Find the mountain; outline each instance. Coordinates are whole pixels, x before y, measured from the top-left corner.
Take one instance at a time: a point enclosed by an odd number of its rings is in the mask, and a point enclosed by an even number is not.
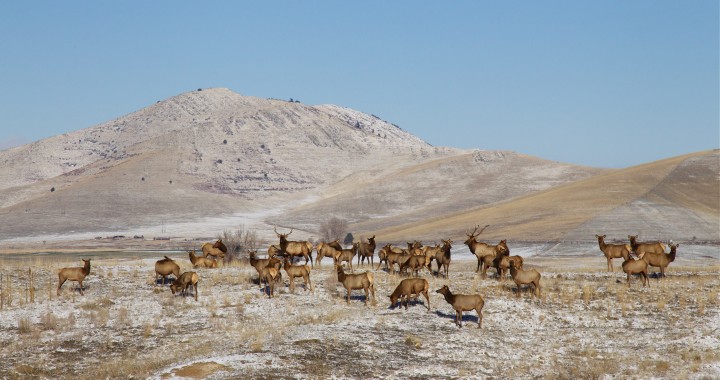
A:
[[[0,240],[47,239],[137,233],[149,235],[212,236],[242,224],[274,239],[272,225],[291,227],[301,231],[292,236],[318,237],[317,228],[332,216],[347,219],[353,231],[392,234],[413,225],[450,222],[464,214],[481,213],[466,219],[467,226],[483,223],[484,211],[575,185],[623,172],[558,163],[509,151],[464,150],[447,147],[434,147],[379,117],[333,105],[309,106],[301,103],[244,96],[223,88],[196,90],[176,96],[102,124],[0,152]],[[674,207],[699,214],[698,222],[718,211],[712,196],[699,202],[697,197],[709,194],[717,179],[715,175],[706,186],[678,192],[672,185],[718,173],[710,159],[698,161],[675,166],[663,177],[668,185],[653,187],[654,193],[627,199],[652,202],[652,207]],[[578,223],[553,221],[563,230],[538,229],[538,239],[571,233],[580,227]],[[525,218],[506,216],[503,223],[525,225]],[[564,207],[563,203],[549,203],[545,207]],[[561,218],[579,219],[559,212]],[[606,210],[621,212],[617,205]]]

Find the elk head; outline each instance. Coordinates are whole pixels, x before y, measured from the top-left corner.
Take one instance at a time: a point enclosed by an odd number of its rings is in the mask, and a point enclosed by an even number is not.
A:
[[[468,236],[468,238],[465,242],[466,246],[474,242],[476,237],[480,235],[489,225],[485,225],[478,233],[477,231],[480,225],[477,225],[474,229],[472,233],[467,233],[466,231],[466,236]]]
[[[279,233],[276,229],[276,227],[274,227],[274,230],[277,236],[280,240],[282,242],[283,240],[287,240],[287,238],[293,231],[292,227],[289,233],[283,234]]]

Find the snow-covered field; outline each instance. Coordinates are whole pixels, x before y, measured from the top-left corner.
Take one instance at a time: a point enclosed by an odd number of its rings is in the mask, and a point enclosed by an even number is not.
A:
[[[118,257],[93,259],[91,273],[85,281],[85,296],[81,296],[72,282],[64,284],[60,297],[56,296],[57,268],[80,265],[79,255],[31,255],[22,260],[0,258],[2,305],[0,312],[0,378],[333,378],[720,378],[720,283],[717,247],[683,246],[663,281],[654,278],[646,289],[636,278],[628,289],[623,272],[605,272],[606,262],[599,250],[593,255],[571,255],[569,250],[540,245],[512,248],[512,253],[525,256],[525,266],[537,268],[542,274],[542,295],[536,299],[524,288],[516,298],[516,287],[510,279],[483,278],[475,273],[476,261],[462,244],[454,247],[449,280],[422,273],[430,282],[430,312],[422,301],[405,308],[390,309],[388,296],[402,278],[374,268],[377,298],[365,306],[363,291],[355,291],[348,306],[329,259],[310,273],[314,291],[306,291],[298,278],[295,295],[287,289],[287,275],[272,300],[258,287],[256,271],[242,259],[219,269],[196,269],[200,276],[199,301],[190,296],[173,296],[168,287],[153,284],[153,263],[165,253],[125,253]],[[447,284],[454,293],[480,293],[485,299],[482,329],[478,329],[476,312],[464,312],[462,329],[454,325],[454,311],[435,290]],[[173,254],[183,271],[191,269],[185,252]],[[28,288],[28,268],[32,269],[34,294]]]

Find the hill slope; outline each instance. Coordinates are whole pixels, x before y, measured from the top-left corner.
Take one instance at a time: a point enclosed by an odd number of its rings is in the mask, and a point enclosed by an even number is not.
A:
[[[424,239],[436,240],[442,237],[464,238],[463,232],[477,225],[491,224],[482,237],[492,240],[503,238],[518,240],[590,240],[596,234],[606,234],[613,239],[625,239],[628,234],[640,234],[641,238],[720,240],[720,152],[716,150],[690,154],[602,174],[515,199],[433,219],[376,230],[368,229],[367,233],[375,233],[389,240]]]

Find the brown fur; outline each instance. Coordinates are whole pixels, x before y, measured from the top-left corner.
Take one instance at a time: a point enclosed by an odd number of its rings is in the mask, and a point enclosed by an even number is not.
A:
[[[402,305],[403,297],[405,300],[405,308],[408,309],[408,302],[410,298],[418,299],[421,294],[425,297],[427,301],[426,306],[430,312],[430,304],[428,292],[429,288],[429,284],[426,279],[418,278],[409,278],[401,281],[394,291],[390,296],[391,307],[395,306],[399,298],[401,307]]]
[[[59,283],[57,289],[57,295],[60,296],[60,290],[65,281],[69,280],[78,282],[81,295],[84,295],[83,288],[83,281],[86,276],[90,273],[90,259],[87,260],[83,259],[81,260],[85,263],[83,267],[79,267],[63,268],[58,272],[59,279]]]
[[[604,239],[607,235],[594,235],[598,240],[599,247],[605,256],[607,260],[607,266],[609,271],[613,272],[614,270],[612,262],[612,259],[621,258],[627,260],[631,250],[631,246],[627,244],[606,244]]]
[[[283,255],[288,255],[292,257],[299,257],[301,256],[305,258],[305,264],[308,264],[308,260],[312,266],[312,251],[314,248],[312,244],[306,241],[288,241],[287,238],[293,231],[293,229],[286,234],[279,234],[274,226],[275,232],[280,241],[279,243],[280,251]]]
[[[379,250],[378,255],[379,259],[379,263],[377,269],[375,270],[379,270],[382,263],[385,262],[386,266],[386,269],[389,270],[388,263],[388,254],[393,251],[392,250],[391,244],[387,244]]]
[[[192,285],[194,289],[194,297],[197,302],[198,298],[198,290],[197,288],[199,279],[198,275],[194,272],[184,272],[170,285],[172,294],[174,294],[179,290],[181,290],[181,294],[185,294],[187,292],[187,288]]]
[[[643,286],[649,286],[649,281],[647,273],[648,271],[648,266],[646,261],[642,259],[636,260],[629,256],[628,258],[623,261],[622,266],[623,271],[627,274],[627,283],[630,288],[630,280],[632,275],[636,274],[640,274],[643,278]]]
[[[225,259],[225,252],[220,248],[226,246],[222,245],[222,240],[220,239],[213,243],[205,243],[200,247],[203,253],[203,257],[207,258],[209,256],[213,256],[213,258],[220,258]]]
[[[412,255],[406,252],[400,253],[392,252],[387,255],[387,260],[390,271],[394,274],[394,264],[398,264],[399,271],[401,271],[404,264],[409,260]]]
[[[643,253],[665,253],[665,244],[661,242],[637,242],[638,235],[628,235],[628,236],[632,250],[638,256]]]
[[[325,257],[329,257],[334,259],[334,255],[336,250],[342,250],[340,243],[339,245],[339,240],[335,240],[331,242],[319,242],[316,248],[317,254],[316,259],[316,263],[320,264],[322,259]]]
[[[442,294],[447,302],[453,307],[456,312],[456,324],[462,328],[462,312],[465,311],[475,310],[478,315],[478,328],[481,328],[483,319],[482,310],[484,306],[484,299],[479,295],[473,295],[453,294],[447,285],[435,291]]]
[[[534,289],[533,296],[540,296],[540,282],[541,276],[539,272],[535,269],[525,270],[515,267],[514,262],[511,262],[509,266],[511,277],[518,287],[517,292],[517,297],[521,296],[520,295],[520,289],[521,285],[533,284]]]
[[[164,286],[167,275],[173,274],[177,280],[178,276],[179,278],[180,269],[179,265],[165,255],[164,259],[158,260],[155,264],[155,269],[156,275],[155,279],[156,286],[158,277],[162,277],[162,283]]]
[[[273,266],[268,266],[263,268],[260,274],[261,285],[263,281],[269,286],[269,295],[268,293],[269,298],[273,298],[274,294],[274,287],[276,283],[280,281],[281,278],[279,270]]]
[[[411,255],[400,267],[400,272],[401,272],[408,268],[413,275],[418,276],[420,270],[424,267],[430,272],[432,272],[430,268],[430,257],[423,255]]]
[[[485,225],[478,233],[477,230],[480,226],[476,226],[473,232],[465,235],[469,237],[464,243],[476,257],[478,262],[476,273],[482,269],[483,276],[486,276],[488,267],[491,265],[496,255],[505,253],[505,250],[509,254],[505,240],[501,240],[497,245],[490,245],[486,243],[477,241],[476,237],[480,235],[489,225]]]
[[[208,268],[217,268],[217,260],[204,257],[200,257],[195,255],[195,251],[188,251],[190,261],[195,268],[201,267]]]
[[[302,277],[304,281],[306,290],[313,291],[312,285],[310,279],[310,273],[311,267],[308,265],[292,265],[287,257],[285,257],[284,262],[284,268],[288,276],[290,289],[294,294],[295,287],[295,283],[294,279],[298,277]]]
[[[353,259],[357,252],[358,247],[358,243],[353,243],[352,247],[348,249],[336,250],[333,254],[334,263],[336,266],[340,265],[344,262],[347,262],[351,271],[353,271],[352,264]]]
[[[376,246],[375,235],[371,236],[373,237],[368,238],[368,243],[360,242],[358,246],[358,266],[365,263],[366,258],[372,267],[374,264],[374,254]]]
[[[256,270],[259,276],[259,280],[260,286],[262,289],[263,273],[263,269],[269,266],[275,268],[279,272],[282,262],[277,258],[256,259],[256,251],[249,252],[250,259],[250,263]]]
[[[337,266],[338,281],[344,286],[347,292],[347,304],[349,304],[351,291],[357,289],[364,289],[365,293],[365,304],[366,306],[369,298],[369,292],[371,292],[374,300],[375,298],[374,277],[372,273],[368,272],[357,274],[346,274],[341,266]]]
[[[676,245],[670,244],[670,253],[660,253],[644,252],[640,254],[640,258],[646,262],[647,262],[649,266],[659,267],[661,272],[660,277],[665,277],[665,271],[668,265],[675,260],[676,254],[676,250],[679,244]]]

